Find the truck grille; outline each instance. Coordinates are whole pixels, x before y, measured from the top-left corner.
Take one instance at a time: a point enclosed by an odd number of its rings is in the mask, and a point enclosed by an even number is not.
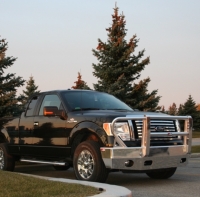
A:
[[[177,132],[176,127],[175,121],[173,120],[151,120],[150,123],[150,128],[151,132]],[[138,138],[142,138],[143,121],[141,120],[136,120],[135,122],[137,130],[138,136]],[[161,137],[163,138],[161,139],[166,138],[164,139],[172,138],[172,137]],[[152,137],[151,137],[151,139],[156,139]],[[177,137],[173,137],[173,138],[175,138]]]

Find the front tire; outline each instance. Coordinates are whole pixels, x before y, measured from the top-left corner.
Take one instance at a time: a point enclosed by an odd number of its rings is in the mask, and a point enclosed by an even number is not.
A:
[[[148,172],[145,173],[151,178],[156,179],[167,179],[169,178],[175,173],[176,169],[177,168],[165,168],[167,169],[152,170]]]
[[[8,153],[7,148],[5,144],[0,144],[0,170],[11,171],[13,171],[15,166],[15,160],[13,156],[9,154]]]
[[[100,147],[98,143],[94,141],[85,141],[78,145],[74,153],[73,161],[73,165],[76,178],[79,180],[91,181],[98,182],[105,182],[107,178],[108,174],[108,171],[105,166],[102,159],[100,151]]]

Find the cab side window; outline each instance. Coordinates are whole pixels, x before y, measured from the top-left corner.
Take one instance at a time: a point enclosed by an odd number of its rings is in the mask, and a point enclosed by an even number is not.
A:
[[[28,105],[26,112],[26,116],[33,116],[34,114],[34,110],[39,97],[38,96],[34,96],[36,97],[33,97]]]
[[[44,98],[39,111],[39,115],[43,115],[43,108],[47,106],[54,106],[58,108],[59,109],[63,108],[62,107],[61,102],[58,96],[56,95],[46,95]]]

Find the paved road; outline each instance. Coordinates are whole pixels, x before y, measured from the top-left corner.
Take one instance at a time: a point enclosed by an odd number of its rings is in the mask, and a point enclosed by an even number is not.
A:
[[[200,138],[193,138],[192,140],[192,144],[193,146],[198,145],[200,145]]]
[[[123,186],[129,189],[133,192],[133,197],[175,197],[200,197],[200,158],[191,158],[189,162],[188,166],[179,168],[173,177],[167,180],[154,180],[147,177],[146,174],[132,174],[114,173],[110,173],[110,174],[106,183],[111,184]],[[67,171],[55,171],[52,166],[40,165],[31,165],[29,166],[17,166],[15,170],[17,172],[19,172],[31,174],[43,176],[72,179],[75,179],[74,173],[72,168]]]
[[[149,178],[144,174],[136,174],[126,175],[118,173],[114,175],[109,176],[107,183],[123,186],[131,190],[133,194],[134,197],[200,197],[200,158],[191,158],[189,163],[188,166],[184,167],[178,168],[176,174],[175,172],[174,176],[167,180],[154,180]]]

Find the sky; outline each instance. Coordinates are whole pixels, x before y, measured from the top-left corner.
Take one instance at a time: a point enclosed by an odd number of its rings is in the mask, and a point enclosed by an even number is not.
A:
[[[151,81],[148,87],[148,91],[158,90],[158,94],[161,98],[159,104],[167,109],[172,103],[176,103],[177,107],[181,104],[185,103],[190,94],[196,103],[200,103],[200,11],[200,0],[168,0],[164,1],[156,0],[145,0],[141,1],[137,0],[81,0],[28,0],[0,0],[0,39],[5,38],[8,43],[8,48],[6,56],[18,57],[13,66],[6,70],[17,75],[27,80],[33,76],[38,89],[42,91],[71,88],[76,80],[79,72],[81,73],[83,79],[91,89],[98,79],[93,76],[93,71],[92,63],[97,63],[97,59],[93,56],[92,49],[96,49],[99,37],[105,43],[107,40],[107,35],[106,28],[110,27],[112,23],[111,17],[116,2],[119,9],[119,13],[125,15],[127,34],[126,38],[127,42],[132,36],[136,34],[139,41],[137,49],[139,51],[145,49],[144,58],[150,57],[150,63],[141,74],[140,80],[150,76]],[[18,95],[26,87],[19,88]]]

